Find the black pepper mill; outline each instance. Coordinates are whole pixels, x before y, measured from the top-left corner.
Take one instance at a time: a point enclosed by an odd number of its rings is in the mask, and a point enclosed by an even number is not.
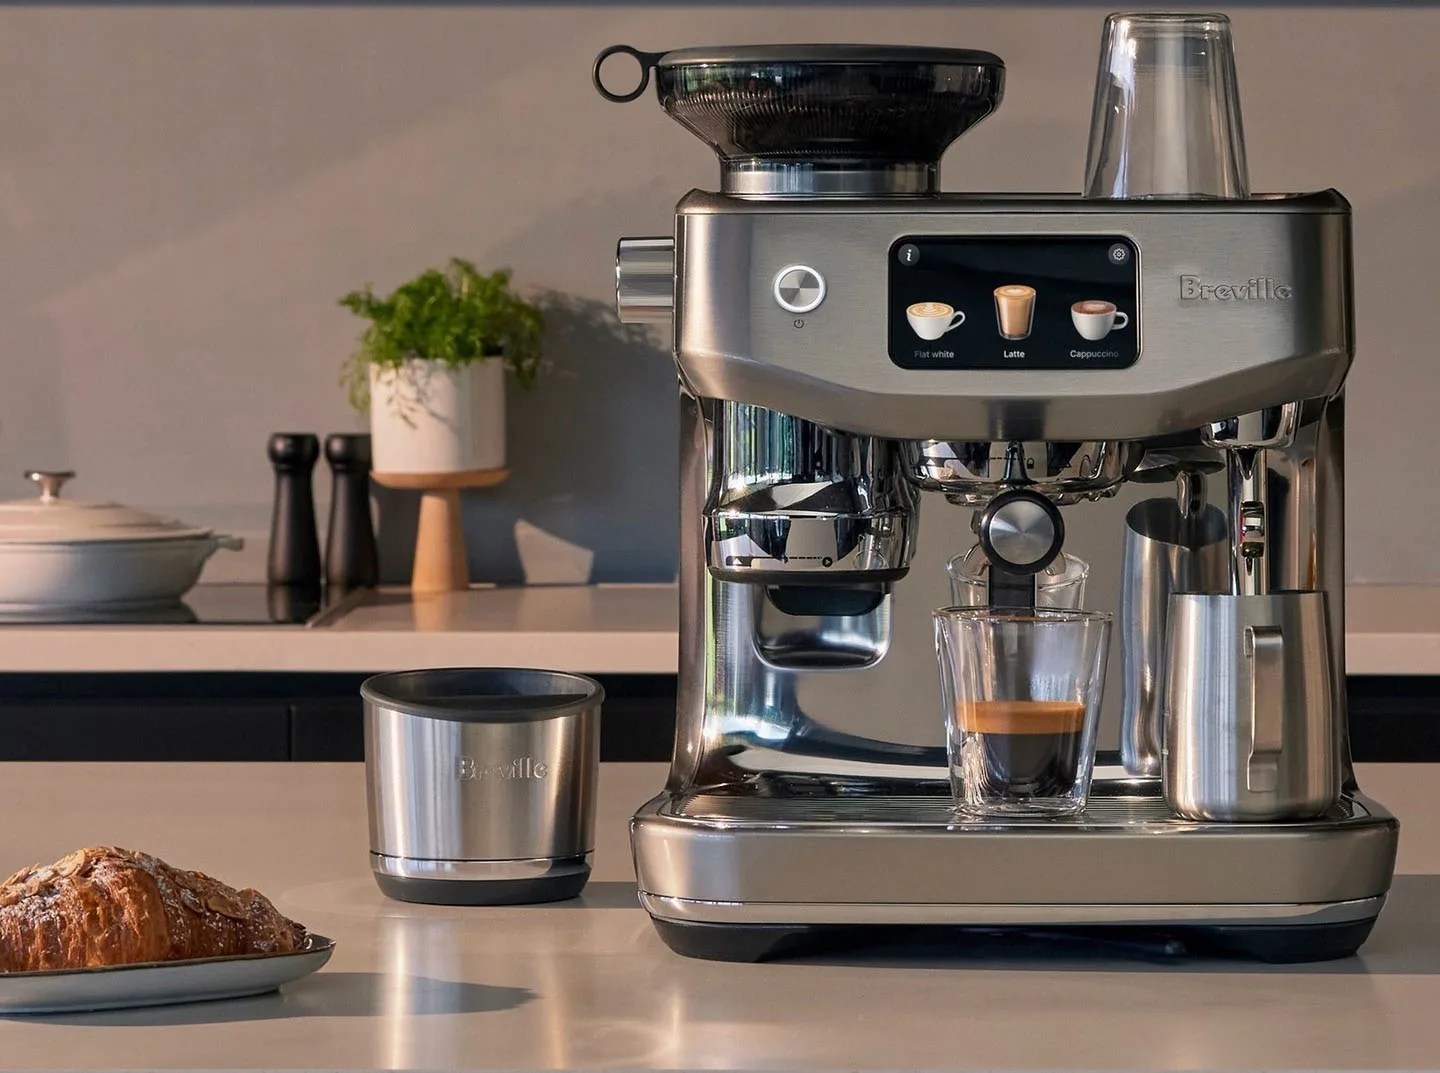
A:
[[[269,438],[267,453],[276,474],[275,492],[266,579],[272,584],[319,590],[322,575],[313,493],[312,474],[319,456],[319,440],[314,434],[276,433]]]
[[[333,474],[332,493],[325,551],[325,581],[330,588],[343,590],[373,587],[379,582],[378,554],[370,507],[371,437],[367,434],[330,434],[325,441],[325,456]]]

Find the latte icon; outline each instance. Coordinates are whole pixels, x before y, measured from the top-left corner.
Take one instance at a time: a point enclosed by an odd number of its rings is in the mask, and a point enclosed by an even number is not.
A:
[[[994,289],[994,297],[998,329],[1003,340],[1018,341],[1027,338],[1031,332],[1037,293],[1034,287],[1023,284],[1007,284]]]
[[[912,329],[921,339],[929,341],[936,340],[965,322],[965,313],[954,309],[951,305],[939,302],[921,302],[909,306],[906,311],[908,321]]]
[[[1113,303],[1101,300],[1085,300],[1072,304],[1071,309],[1072,321],[1078,333],[1087,340],[1092,342],[1102,340],[1113,330],[1124,328],[1128,323],[1128,315],[1119,311]]]

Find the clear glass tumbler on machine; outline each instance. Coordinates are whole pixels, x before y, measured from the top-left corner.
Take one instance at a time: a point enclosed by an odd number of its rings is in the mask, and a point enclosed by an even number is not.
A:
[[[973,817],[1070,815],[1084,809],[1090,785],[1111,625],[1109,613],[1042,609],[945,608],[935,611],[936,648],[940,669],[951,782],[958,812]]]

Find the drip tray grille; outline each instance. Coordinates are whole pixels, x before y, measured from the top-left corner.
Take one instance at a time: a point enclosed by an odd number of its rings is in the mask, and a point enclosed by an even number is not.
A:
[[[871,827],[944,827],[979,833],[995,827],[1014,832],[1028,828],[1053,832],[1058,828],[1091,829],[1162,826],[1181,829],[1230,828],[1235,825],[1197,823],[1176,818],[1159,796],[1092,796],[1082,815],[1066,818],[1008,819],[996,821],[966,819],[955,814],[948,795],[916,795],[837,797],[782,797],[710,791],[673,798],[666,811],[673,817],[732,827],[818,826]],[[1360,803],[1346,797],[1325,820],[1305,822],[1304,827],[1313,828],[1368,815]],[[1264,828],[1291,827],[1299,824],[1266,824]]]

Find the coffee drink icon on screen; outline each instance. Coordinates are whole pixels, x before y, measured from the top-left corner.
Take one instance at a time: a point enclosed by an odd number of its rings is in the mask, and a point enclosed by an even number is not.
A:
[[[939,302],[922,302],[908,306],[906,312],[908,321],[913,330],[921,339],[929,341],[936,340],[965,322],[965,315],[963,311],[958,311],[948,304]]]
[[[1088,341],[1098,341],[1104,339],[1112,330],[1124,328],[1128,323],[1128,315],[1119,311],[1113,303],[1102,300],[1085,300],[1072,304],[1071,309],[1072,321],[1078,333]]]
[[[1010,340],[1021,340],[1027,338],[1031,332],[1036,294],[1035,288],[1021,284],[1008,284],[995,288],[994,295],[998,330],[1003,339]]]

